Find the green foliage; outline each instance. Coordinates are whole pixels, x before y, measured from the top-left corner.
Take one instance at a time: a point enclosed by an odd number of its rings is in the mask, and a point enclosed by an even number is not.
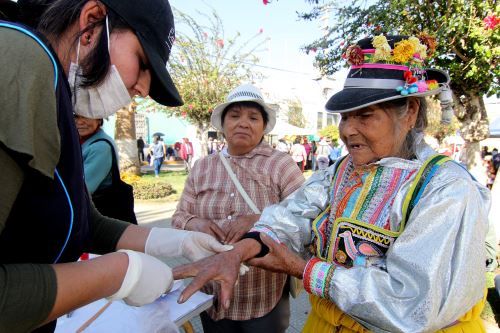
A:
[[[353,0],[348,2],[340,1],[325,1],[314,6],[310,13],[301,13],[302,18],[311,20],[329,17],[331,25],[326,27],[324,36],[305,47],[306,52],[315,51],[317,64],[324,74],[332,74],[339,70],[343,63],[342,55],[347,47],[361,38],[378,34],[390,34],[417,35],[421,32],[426,32],[436,37],[438,43],[436,52],[430,60],[431,65],[449,70],[454,92],[459,96],[466,92],[481,96],[485,94],[500,94],[499,76],[500,72],[500,24],[493,29],[488,28],[483,20],[489,15],[500,16],[500,7],[495,0],[442,0],[438,1],[380,0],[375,1]]]
[[[322,137],[329,137],[332,141],[336,147],[339,139],[339,131],[337,126],[332,124],[325,127],[320,130],[319,133]]]
[[[138,181],[131,184],[134,188],[134,199],[140,199],[144,200],[164,198],[176,192],[170,183],[160,180],[154,182],[144,181]]]
[[[229,92],[242,82],[253,82],[257,74],[251,70],[253,64],[259,62],[256,54],[265,41],[261,32],[244,41],[240,42],[241,35],[237,33],[231,37],[226,37],[221,19],[213,9],[209,14],[198,12],[199,17],[195,18],[173,8],[176,21],[176,39],[169,61],[169,72],[184,101],[184,105],[177,108],[164,107],[155,103],[149,99],[140,101],[141,107],[163,111],[170,115],[185,118],[203,130],[209,129],[211,113],[215,106],[223,101]]]
[[[288,123],[295,126],[302,128],[306,128],[306,120],[302,110],[302,107],[300,101],[288,101]]]
[[[454,116],[450,125],[445,125],[441,123],[441,109],[439,101],[431,97],[426,97],[427,105],[427,115],[428,125],[424,133],[437,139],[439,143],[442,143],[443,139],[448,136],[452,136],[456,134],[459,127],[459,121]]]

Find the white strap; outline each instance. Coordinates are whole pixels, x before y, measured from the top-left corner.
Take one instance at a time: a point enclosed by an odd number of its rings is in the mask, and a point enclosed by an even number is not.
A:
[[[243,188],[241,184],[237,178],[227,160],[222,152],[219,152],[219,155],[223,164],[227,171],[231,179],[242,196],[245,201],[255,214],[260,214],[259,210],[251,199]]]

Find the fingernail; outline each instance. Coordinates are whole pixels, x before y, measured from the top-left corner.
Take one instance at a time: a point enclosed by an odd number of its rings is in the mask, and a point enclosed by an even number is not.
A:
[[[178,299],[178,301],[177,301],[179,304],[184,302],[184,298],[182,294]]]
[[[227,299],[224,303],[225,310],[226,309],[228,309],[230,305],[230,301],[228,300]]]

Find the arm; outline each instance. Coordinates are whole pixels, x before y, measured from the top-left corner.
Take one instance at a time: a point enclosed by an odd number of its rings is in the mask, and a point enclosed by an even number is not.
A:
[[[85,181],[89,190],[92,194],[96,191],[110,172],[112,164],[112,153],[111,148],[108,143],[102,141],[91,144],[86,148],[87,152],[85,155],[84,164]]]
[[[257,231],[265,233],[272,238],[278,239],[296,252],[306,256],[305,247],[311,243],[312,239],[311,222],[326,208],[329,203],[329,188],[332,180],[334,167],[332,167],[315,173],[296,191],[280,203],[266,207],[262,213],[261,217],[255,225],[253,231]]]
[[[427,186],[420,201],[413,210],[405,230],[387,252],[384,269],[375,266],[367,267],[356,266],[350,269],[346,269],[313,259],[308,264],[304,278],[305,287],[311,292],[335,303],[345,312],[370,329],[394,332],[423,331],[428,332],[435,331],[454,322],[482,298],[484,285],[484,242],[487,225],[487,212],[489,205],[489,194],[485,188],[477,184],[457,166],[452,163],[447,163],[438,172]],[[400,220],[401,205],[394,204],[392,218]],[[327,278],[321,278],[312,271],[321,270]],[[313,288],[309,286],[323,283],[326,288]],[[396,202],[402,202],[403,193],[399,193]]]

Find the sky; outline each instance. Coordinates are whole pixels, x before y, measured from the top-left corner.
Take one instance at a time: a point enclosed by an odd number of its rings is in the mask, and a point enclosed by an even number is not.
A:
[[[177,9],[195,18],[201,17],[196,11],[210,12],[212,7],[222,20],[226,37],[232,37],[239,31],[242,36],[239,40],[244,41],[263,29],[263,36],[270,39],[266,44],[266,50],[258,53],[260,60],[259,65],[274,68],[278,70],[312,74],[316,72],[313,67],[313,55],[307,55],[299,48],[322,36],[318,21],[309,21],[299,20],[296,11],[308,11],[311,7],[303,0],[299,0],[294,2],[283,0],[278,1],[274,0],[265,6],[262,0],[242,0],[238,1],[216,0],[207,1],[197,0],[170,0],[170,4]]]

